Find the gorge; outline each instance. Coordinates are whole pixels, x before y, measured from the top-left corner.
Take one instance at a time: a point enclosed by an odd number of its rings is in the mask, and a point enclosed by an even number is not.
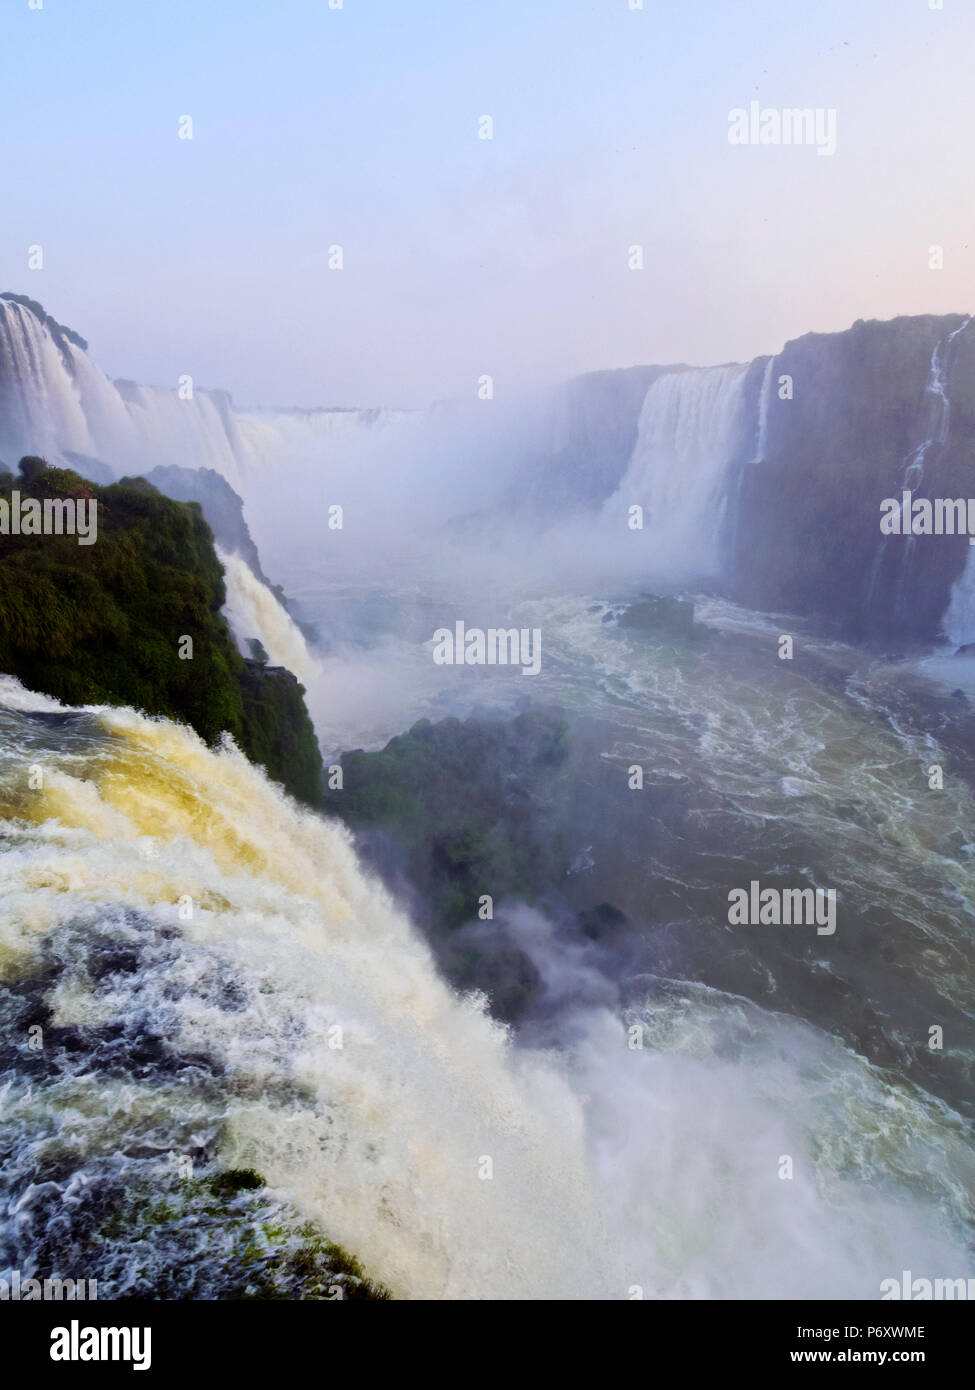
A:
[[[845,639],[911,645],[951,640],[957,647],[975,638],[975,611],[966,598],[975,581],[963,536],[946,536],[937,546],[893,546],[876,525],[880,504],[910,486],[916,498],[967,497],[975,424],[975,334],[962,314],[858,323],[844,333],[810,334],[789,342],[777,355],[723,368],[640,367],[579,377],[510,413],[505,425],[509,461],[494,490],[465,502],[466,475],[460,470],[452,514],[490,529],[504,515],[547,532],[571,524],[605,567],[630,506],[641,505],[648,519],[645,569],[662,568],[673,582],[702,583],[746,606],[807,617]],[[411,413],[379,409],[237,410],[226,392],[198,390],[181,400],[179,390],[110,382],[94,365],[79,338],[21,300],[0,296],[0,459],[36,453],[71,467],[91,459],[111,478],[158,468],[209,469],[221,475],[254,512],[268,487],[328,476],[332,503],[346,490],[364,498],[363,468],[385,481],[399,457],[425,459],[475,452],[484,433],[484,402]],[[420,513],[435,489],[419,468]],[[321,500],[311,495],[305,504],[324,526]]]
[[[519,402],[442,402],[423,412],[238,410],[226,393],[110,383],[82,343],[36,305],[0,300],[0,490],[98,501],[98,544],[4,536],[0,556],[0,1050],[5,1111],[0,1264],[32,1277],[84,1268],[106,1298],[632,1298],[872,1298],[898,1270],[962,1270],[975,1232],[970,953],[975,891],[975,715],[960,686],[975,583],[966,536],[887,537],[878,524],[885,497],[965,497],[975,414],[973,336],[964,315],[925,316],[806,336],[748,364],[599,371]],[[827,904],[826,921],[784,930],[770,910],[732,922],[728,898],[746,883],[784,904]],[[525,642],[523,663],[437,660],[437,632]],[[933,651],[951,672],[932,681],[922,668]]]

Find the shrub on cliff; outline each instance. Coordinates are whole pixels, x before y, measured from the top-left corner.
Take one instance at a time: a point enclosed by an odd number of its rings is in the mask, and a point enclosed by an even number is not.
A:
[[[214,551],[212,535],[198,505],[172,502],[142,480],[130,479],[102,488],[67,470],[47,467],[42,460],[24,459],[18,483],[0,482],[0,498],[10,509],[14,490],[34,498],[97,502],[97,539],[84,545],[75,534],[0,535],[0,668],[20,678],[25,685],[71,704],[123,704],[190,724],[209,743],[228,730],[246,753],[296,796],[313,803],[320,801],[321,760],[300,687],[288,673],[269,671],[256,679],[239,654],[219,610],[225,599],[223,572]]]
[[[516,897],[530,901],[563,876],[567,866],[567,850],[558,828],[548,824],[548,793],[567,755],[567,731],[564,719],[556,712],[529,708],[510,720],[422,720],[377,753],[354,751],[342,756],[344,790],[326,794],[326,804],[354,828],[392,832],[405,851],[407,874],[431,907],[434,926],[447,930],[475,918],[480,894]]]

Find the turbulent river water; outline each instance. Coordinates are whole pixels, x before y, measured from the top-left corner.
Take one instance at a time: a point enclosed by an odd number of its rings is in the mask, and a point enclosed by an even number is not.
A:
[[[347,635],[315,658],[310,695],[325,750],[378,745],[419,716],[510,710],[527,695],[570,713],[580,892],[621,905],[635,928],[629,950],[597,967],[578,945],[558,943],[541,913],[523,908],[511,916],[561,1005],[545,1031],[515,1039],[488,1017],[482,1001],[451,992],[406,917],[361,865],[344,828],[294,807],[231,747],[208,751],[190,731],[128,711],[65,710],[5,679],[0,694],[0,884],[2,888],[2,1267],[98,1279],[102,1298],[139,1291],[217,1298],[231,1289],[242,1236],[308,1222],[358,1255],[368,1274],[400,1297],[878,1297],[883,1278],[972,1274],[971,957],[975,887],[967,704],[909,669],[797,633],[795,659],[777,658],[778,621],[699,599],[700,636],[684,644],[618,628],[619,596],[519,597],[487,605],[402,590],[322,592],[297,569],[284,577],[306,616]],[[542,672],[434,666],[432,630],[459,617],[541,629]],[[727,926],[727,890],[752,878],[837,889],[837,931]],[[257,1207],[238,1201],[233,1219],[201,1214],[198,1195],[173,1169],[183,1158],[197,1175],[251,1165],[268,1180]],[[645,769],[645,791],[627,788],[632,765]],[[929,1048],[930,1027],[944,1029],[943,1049]],[[928,786],[933,764],[945,772],[941,791]],[[258,634],[274,656],[274,625]]]

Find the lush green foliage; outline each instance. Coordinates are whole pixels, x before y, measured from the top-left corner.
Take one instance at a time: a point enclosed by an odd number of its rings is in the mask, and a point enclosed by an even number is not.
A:
[[[560,714],[529,708],[510,720],[420,720],[408,733],[394,738],[380,753],[347,752],[342,759],[344,790],[326,793],[326,803],[354,827],[392,831],[405,850],[407,874],[433,911],[433,927],[452,928],[476,917],[478,897],[487,892],[497,900],[508,895],[530,901],[565,872],[565,847],[556,829],[541,822],[550,787],[567,753],[566,725]]]
[[[322,762],[313,726],[304,703],[304,689],[290,672],[255,661],[246,663],[239,683],[243,704],[243,727],[241,745],[251,759],[264,767],[294,795],[309,805],[320,805],[322,801]]]
[[[0,535],[0,668],[19,677],[27,686],[72,704],[95,703],[123,704],[188,723],[211,743],[227,730],[251,758],[305,802],[319,802],[321,759],[299,685],[287,672],[257,673],[242,660],[219,610],[225,599],[223,573],[214,551],[212,535],[197,504],[175,503],[138,478],[99,488],[67,470],[48,468],[41,459],[24,459],[18,484],[0,480],[0,497],[9,502],[13,486],[32,497],[97,500],[97,541],[81,546],[76,535]],[[181,657],[188,638],[192,640],[192,659]]]

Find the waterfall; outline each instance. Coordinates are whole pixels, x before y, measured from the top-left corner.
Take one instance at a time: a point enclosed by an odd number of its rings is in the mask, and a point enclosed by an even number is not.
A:
[[[57,344],[48,329],[27,306],[0,299],[0,457],[11,467],[24,453],[39,454],[61,463],[63,450],[95,454],[97,434],[124,426],[124,407],[110,382],[89,363],[85,354],[72,343]]]
[[[0,1168],[0,1267],[34,1271],[53,1249],[61,1273],[98,1279],[100,1299],[193,1276],[198,1297],[220,1297],[228,1272],[247,1278],[226,1233],[232,1212],[201,1227],[194,1180],[173,1176],[172,1156],[188,1155],[199,1179],[226,1168],[255,1167],[270,1195],[359,1257],[367,1273],[404,1298],[573,1298],[690,1297],[876,1297],[880,1279],[902,1267],[953,1272],[964,1260],[964,1244],[931,1194],[930,1153],[961,1173],[960,1139],[946,1118],[817,1031],[689,984],[642,1014],[647,1049],[630,1049],[623,1018],[604,1009],[576,1012],[563,1051],[522,1050],[485,1014],[483,999],[458,996],[440,979],[426,946],[357,859],[345,828],[297,807],[230,744],[212,751],[188,728],[126,710],[62,710],[0,676],[0,998],[0,1093],[4,1160]],[[852,1154],[872,1155],[881,1132],[910,1178],[876,1192],[870,1157],[858,1168]],[[155,1215],[147,1226],[119,1218],[142,1193]],[[43,1018],[43,1052],[26,1050],[26,1022]],[[590,966],[558,954],[562,988]],[[775,1180],[779,1153],[796,1155],[795,1181]],[[820,1137],[837,1131],[837,1155]]]
[[[602,1262],[577,1118],[563,1081],[527,1057],[519,1063],[479,1000],[455,998],[407,922],[360,870],[346,830],[299,810],[232,747],[213,753],[188,729],[123,710],[75,717],[72,752],[33,748],[45,765],[44,789],[24,796],[26,767],[6,741],[0,747],[0,886],[6,907],[0,927],[6,981],[31,977],[46,956],[64,966],[45,1030],[80,1027],[94,1036],[105,1021],[165,1039],[173,1057],[196,1056],[177,1084],[164,1061],[124,1085],[66,1057],[57,1080],[0,1083],[5,1138],[16,1150],[0,1176],[0,1248],[39,1242],[51,1200],[66,1231],[73,1205],[44,1175],[57,1163],[66,1183],[110,1190],[125,1152],[127,1185],[160,1182],[169,1152],[218,1152],[223,1166],[253,1166],[402,1297],[583,1296]],[[111,947],[140,957],[136,974],[97,974],[96,961]],[[0,709],[2,732],[32,735],[26,716]],[[61,1134],[49,1130],[63,1105],[71,1118]],[[478,1176],[483,1155],[494,1164],[492,1181]],[[116,1265],[114,1295],[132,1273]],[[177,930],[179,951],[166,947]]]
[[[906,464],[902,481],[902,490],[914,491],[923,484],[925,460],[932,447],[946,443],[950,419],[950,404],[947,392],[947,371],[950,349],[954,339],[962,333],[970,321],[967,317],[961,326],[935,345],[932,354],[925,390],[926,395],[932,398],[933,415],[931,428],[927,437],[912,454]],[[909,517],[905,517],[905,522],[909,523]]]
[[[228,553],[216,546],[217,556],[224,568],[227,597],[223,610],[239,649],[245,657],[252,657],[250,639],[257,638],[267,653],[271,664],[283,666],[293,673],[305,689],[307,706],[315,729],[321,738],[327,691],[326,675],[321,660],[310,650],[302,632],[273,592],[257,578],[245,560],[239,555]]]
[[[923,486],[926,460],[932,448],[944,445],[947,440],[950,422],[950,405],[947,382],[951,348],[954,341],[968,326],[971,320],[967,316],[961,325],[936,344],[932,352],[925,392],[931,414],[927,436],[912,453],[906,462],[900,490],[915,493]],[[894,610],[901,613],[910,601],[910,574],[916,548],[917,538],[910,529],[910,510],[903,508],[902,527],[905,536],[894,601]],[[963,573],[953,588],[944,622],[945,630],[955,629],[961,631],[967,624],[962,615],[969,606],[969,595],[975,588],[975,574],[971,573],[972,563],[970,555]],[[876,584],[883,549],[878,549],[878,558],[873,567],[868,592],[868,605]],[[975,611],[973,611],[972,635],[975,635]],[[971,637],[961,637],[960,642],[967,641]]]
[[[191,395],[180,390],[110,381],[82,348],[66,340],[57,343],[48,327],[25,305],[0,299],[0,458],[10,467],[24,454],[40,454],[53,463],[70,464],[69,453],[86,454],[106,464],[116,476],[141,473],[168,464],[217,470],[238,492],[298,456],[318,462],[328,459],[333,437],[357,429],[370,431],[397,423],[407,412],[367,409],[273,410],[235,408],[228,392],[193,388]]]
[[[758,464],[764,459],[767,447],[769,404],[771,396],[773,375],[776,358],[773,356],[768,359],[764,370],[759,399],[758,429],[755,453],[752,459],[752,464]]]
[[[314,660],[300,630],[272,591],[256,577],[247,562],[239,555],[227,553],[217,546],[216,554],[224,568],[227,597],[223,610],[243,655],[250,656],[249,640],[256,637],[265,648],[272,664],[286,666],[305,684],[312,673]]]
[[[664,566],[675,576],[714,575],[721,564],[721,534],[726,512],[733,463],[738,459],[747,430],[745,382],[749,366],[734,364],[720,367],[683,370],[662,375],[648,389],[641,412],[637,440],[624,478],[613,497],[605,504],[604,515],[618,517],[619,511],[637,503],[644,508],[644,525],[652,534],[654,563]]]

